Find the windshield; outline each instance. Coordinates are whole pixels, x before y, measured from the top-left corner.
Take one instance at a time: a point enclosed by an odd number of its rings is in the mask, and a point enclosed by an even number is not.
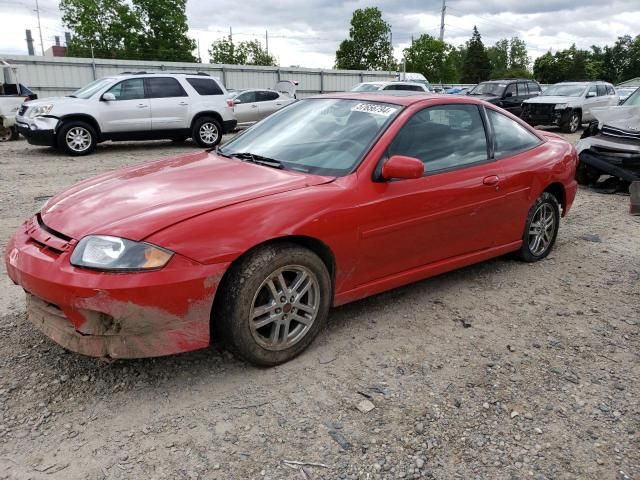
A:
[[[380,88],[384,85],[380,83],[361,83],[357,85],[350,91],[354,91],[367,92],[380,90]]]
[[[501,96],[505,88],[506,88],[506,84],[494,83],[480,83],[472,89],[469,93],[469,95],[490,95]]]
[[[557,84],[548,87],[542,94],[542,96],[563,96],[578,97],[582,95],[586,89],[586,85],[582,84]]]
[[[232,140],[219,150],[221,154],[229,156],[242,153],[241,158],[259,158],[280,164],[285,169],[330,176],[342,176],[352,172],[378,136],[395,117],[402,107],[385,103],[354,100],[321,98],[298,101],[268,117]]]
[[[640,88],[636,89],[629,97],[627,97],[623,103],[623,105],[628,106],[640,106]]]
[[[69,96],[83,99],[87,99],[91,97],[97,92],[108,85],[114,82],[114,79],[110,78],[105,78],[96,80],[81,88]]]

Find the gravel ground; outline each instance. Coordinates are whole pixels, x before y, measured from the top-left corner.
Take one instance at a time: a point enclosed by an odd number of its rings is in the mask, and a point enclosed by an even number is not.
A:
[[[628,215],[629,197],[602,195],[581,188],[571,214],[562,223],[556,248],[546,261],[529,265],[503,257],[332,310],[328,327],[306,353],[290,363],[271,369],[255,368],[233,358],[219,347],[167,358],[106,363],[67,352],[35,331],[26,319],[22,292],[0,271],[0,478],[61,479],[412,479],[640,479],[640,355],[640,218]],[[49,196],[78,180],[125,165],[193,151],[194,147],[163,142],[105,144],[92,156],[74,159],[21,142],[0,144],[0,245]]]

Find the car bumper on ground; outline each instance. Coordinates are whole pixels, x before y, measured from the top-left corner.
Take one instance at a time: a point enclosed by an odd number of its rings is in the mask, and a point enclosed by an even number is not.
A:
[[[46,231],[32,218],[26,222],[8,243],[5,260],[9,277],[26,291],[28,318],[46,335],[67,349],[90,356],[109,358],[137,358],[167,355],[199,349],[210,345],[210,318],[214,294],[228,264],[204,265],[176,254],[165,268],[155,271],[131,273],[108,273],[73,267],[68,260],[76,240],[65,241]]]
[[[55,146],[55,138],[56,130],[59,120],[54,117],[36,117],[32,119],[28,119],[24,117],[18,117],[16,120],[16,126],[19,133],[25,137],[30,144],[41,146]]]
[[[636,140],[628,140],[600,134],[581,139],[576,146],[579,156],[580,162],[588,165],[605,174],[615,176],[628,182],[640,181],[640,142]]]

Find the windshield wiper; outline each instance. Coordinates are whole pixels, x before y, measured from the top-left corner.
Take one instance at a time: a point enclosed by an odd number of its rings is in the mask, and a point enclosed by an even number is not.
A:
[[[246,161],[257,164],[281,169],[284,168],[281,162],[277,160],[248,152],[236,152],[229,154],[232,156],[240,159]]]
[[[74,95],[69,95],[66,97],[73,98],[78,98]]]

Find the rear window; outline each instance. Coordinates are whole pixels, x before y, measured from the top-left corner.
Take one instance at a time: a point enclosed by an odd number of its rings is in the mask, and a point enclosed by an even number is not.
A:
[[[223,95],[222,90],[214,80],[209,78],[186,78],[187,82],[195,89],[198,94],[203,96],[216,95]]]
[[[160,98],[181,97],[188,96],[178,81],[170,77],[152,77],[147,79],[150,94],[150,98]]]

